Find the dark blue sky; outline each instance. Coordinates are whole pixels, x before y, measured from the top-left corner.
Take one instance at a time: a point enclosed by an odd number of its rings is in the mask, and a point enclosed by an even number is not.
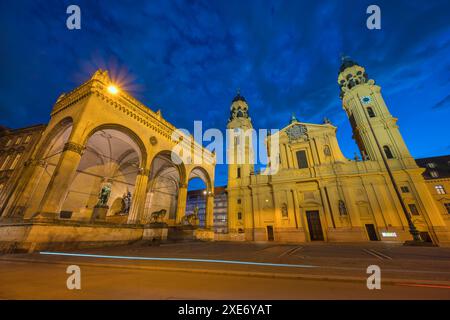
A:
[[[164,117],[177,126],[191,130],[194,120],[204,120],[203,127],[225,128],[231,100],[239,87],[249,103],[255,128],[283,128],[294,111],[301,122],[321,122],[325,115],[337,126],[340,145],[345,155],[351,158],[356,150],[348,121],[342,108],[336,81],[341,52],[348,55],[365,67],[370,77],[382,86],[384,97],[393,115],[398,117],[401,131],[413,156],[420,157],[449,154],[450,146],[448,124],[450,117],[450,1],[299,1],[221,1],[217,0],[197,1],[92,1],[4,1],[0,2],[1,57],[0,64],[0,123],[13,128],[48,122],[52,105],[61,92],[67,92],[82,83],[99,67],[109,69],[114,77],[127,81],[127,90],[153,110],[161,109]],[[74,3],[81,7],[82,29],[73,31],[66,29],[66,7]],[[371,4],[380,5],[382,13],[382,30],[366,29],[366,7]],[[226,166],[218,166],[216,185],[226,184]]]

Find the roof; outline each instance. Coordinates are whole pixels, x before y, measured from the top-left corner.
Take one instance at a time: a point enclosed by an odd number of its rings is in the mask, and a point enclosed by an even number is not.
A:
[[[343,72],[346,69],[355,65],[360,65],[357,62],[353,61],[350,57],[346,56],[344,56],[343,58],[342,56],[342,61],[341,65],[339,69],[339,73]]]
[[[237,95],[233,98],[232,102],[241,101],[246,102],[245,97],[242,96],[239,91],[238,91]]]
[[[415,159],[418,166],[426,169],[423,174],[424,178],[428,180],[429,179],[435,179],[450,178],[450,155],[441,156],[424,158]]]

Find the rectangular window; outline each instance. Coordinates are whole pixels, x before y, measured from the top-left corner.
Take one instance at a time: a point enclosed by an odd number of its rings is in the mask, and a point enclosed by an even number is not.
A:
[[[240,204],[241,204],[241,199],[237,199],[237,203]]]
[[[446,192],[443,186],[441,185],[435,185],[435,189],[438,195],[439,194],[446,194]]]
[[[448,214],[450,214],[450,203],[444,203],[444,205],[446,209]]]
[[[241,176],[241,172],[240,168],[237,168],[237,178],[240,178]]]
[[[409,193],[409,188],[406,186],[402,186],[401,189],[402,192],[405,193]]]
[[[238,220],[241,220],[242,218],[242,213],[240,212],[238,212],[237,217],[238,215]]]
[[[11,171],[13,168],[14,170],[21,156],[21,154],[17,154],[14,159],[10,167]]]
[[[21,143],[22,139],[22,137],[18,137],[15,143],[15,145],[17,145]]]
[[[297,151],[296,154],[297,158],[298,166],[300,169],[303,168],[308,168],[308,164],[306,155],[306,151],[304,150],[300,150],[302,151]]]
[[[1,168],[0,166],[0,170],[4,170],[6,167],[10,159],[10,155],[8,155],[3,162]]]
[[[419,215],[419,213],[415,204],[408,204],[410,211],[411,214],[414,215]]]
[[[430,171],[430,176],[434,178],[438,178],[439,176],[438,172],[433,170],[434,171]]]

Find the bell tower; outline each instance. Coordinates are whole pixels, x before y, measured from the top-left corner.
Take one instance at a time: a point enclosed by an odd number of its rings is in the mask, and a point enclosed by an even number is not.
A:
[[[375,84],[375,81],[369,78],[364,68],[348,57],[343,57],[338,76],[338,83],[341,90],[340,95],[343,107],[346,112],[353,130],[353,137],[356,141],[363,159],[381,161],[382,159],[380,152],[383,152],[386,159],[396,159],[401,160],[402,166],[415,167],[415,163],[400,133],[397,123],[397,118],[393,117],[386,105],[381,93],[381,87]]]
[[[249,179],[250,174],[254,171],[254,156],[252,144],[253,132],[253,128],[250,116],[249,116],[247,103],[245,99],[238,90],[237,94],[232,101],[230,109],[230,117],[227,126],[228,131],[227,134],[228,142],[227,146],[228,164],[228,187],[236,186],[246,184]]]
[[[228,199],[228,231],[230,239],[248,240],[252,240],[252,222],[251,213],[252,199],[249,187],[252,173],[254,169],[253,138],[253,126],[248,111],[248,106],[246,100],[238,91],[232,102],[230,109],[230,115],[227,126],[227,145],[228,179],[227,187]]]

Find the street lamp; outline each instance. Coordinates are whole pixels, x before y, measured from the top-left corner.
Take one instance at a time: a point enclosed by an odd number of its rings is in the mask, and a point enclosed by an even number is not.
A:
[[[110,84],[107,88],[108,92],[114,95],[116,95],[119,91],[119,89],[117,88],[118,87],[112,84]]]

